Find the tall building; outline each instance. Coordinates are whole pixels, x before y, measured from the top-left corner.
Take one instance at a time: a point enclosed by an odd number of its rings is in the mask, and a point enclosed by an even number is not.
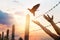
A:
[[[10,40],[15,40],[15,25],[13,25],[12,28],[12,39]]]
[[[1,33],[0,35],[0,40],[1,40]]]
[[[21,37],[19,37],[19,40],[23,40],[23,38]]]
[[[8,28],[5,36],[4,35],[4,40],[9,40],[9,30]]]
[[[7,29],[6,39],[9,40],[9,29]]]
[[[2,40],[4,40],[4,32],[2,32]]]
[[[26,23],[25,32],[25,36],[24,40],[29,40],[29,31],[30,19],[30,15],[28,13],[26,16]]]

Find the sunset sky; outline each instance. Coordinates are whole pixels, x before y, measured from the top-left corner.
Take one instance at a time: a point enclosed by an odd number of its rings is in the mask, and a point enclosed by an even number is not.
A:
[[[7,28],[8,29],[9,28],[11,31],[11,27],[14,23],[16,27],[15,26],[16,30],[16,34],[18,37],[18,35],[22,37],[24,36],[25,25],[26,19],[26,14],[29,14],[31,18],[32,21],[34,19],[34,17],[36,21],[37,20],[42,23],[41,24],[43,23],[44,26],[50,25],[50,23],[48,22],[41,16],[37,18],[36,17],[45,13],[46,12],[55,5],[59,2],[60,2],[60,0],[0,0],[0,32],[4,31],[5,33]],[[54,40],[46,34],[39,26],[35,24],[31,21],[30,24],[30,39],[33,40],[48,40],[49,39],[50,40]],[[49,16],[54,15],[54,21],[55,23],[59,21],[60,21],[60,5],[58,5],[58,6],[47,14],[51,15]],[[35,5],[39,3],[40,5],[40,6],[35,13],[35,15],[36,13],[35,18],[30,12],[29,10],[28,12],[28,8],[32,9],[31,8]],[[53,33],[55,33],[55,32],[51,26],[50,26],[46,28],[50,29]],[[60,26],[59,22],[57,25]],[[8,27],[8,26],[9,26],[10,27]],[[40,29],[41,29],[41,30],[40,31]],[[37,34],[37,35],[36,36],[36,34]],[[47,38],[47,37],[48,37],[49,38]]]

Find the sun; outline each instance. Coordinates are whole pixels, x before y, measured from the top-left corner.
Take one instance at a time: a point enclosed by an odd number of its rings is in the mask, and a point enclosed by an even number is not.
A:
[[[35,18],[32,13],[28,10],[25,10],[23,13],[24,16],[18,15],[14,14],[16,13],[12,14],[14,18],[15,22],[15,23],[17,26],[15,27],[19,30],[16,31],[21,31],[21,32],[25,30],[26,22],[26,17],[29,13],[30,19],[30,28],[29,26],[30,31],[36,30],[34,29],[37,28],[38,30],[39,27],[32,26],[35,25],[32,21],[33,20],[35,20]]]

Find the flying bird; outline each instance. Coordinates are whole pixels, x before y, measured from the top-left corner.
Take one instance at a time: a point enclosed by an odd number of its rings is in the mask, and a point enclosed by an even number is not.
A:
[[[41,4],[36,4],[35,7],[34,5],[32,9],[28,9],[30,8],[27,9],[35,16],[35,12],[38,8],[40,5]]]

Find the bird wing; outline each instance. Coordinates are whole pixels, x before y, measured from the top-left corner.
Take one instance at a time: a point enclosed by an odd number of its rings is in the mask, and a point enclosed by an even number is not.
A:
[[[41,4],[38,4],[32,7],[34,8],[30,9],[35,12],[38,8],[40,5]]]
[[[35,17],[35,11],[37,10],[40,5],[41,4],[38,4],[34,6],[33,7],[32,9],[28,9]]]

